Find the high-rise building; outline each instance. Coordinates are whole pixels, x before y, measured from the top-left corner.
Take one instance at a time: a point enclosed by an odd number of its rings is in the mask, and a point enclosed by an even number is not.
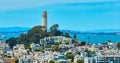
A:
[[[47,32],[47,11],[43,11],[42,14],[42,30],[46,32]]]

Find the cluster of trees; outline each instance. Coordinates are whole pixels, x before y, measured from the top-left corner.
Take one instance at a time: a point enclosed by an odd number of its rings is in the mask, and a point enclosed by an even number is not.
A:
[[[15,46],[17,44],[25,44],[25,48],[28,49],[30,49],[30,44],[33,43],[39,43],[39,40],[45,37],[52,36],[64,36],[68,38],[70,38],[72,37],[68,34],[70,33],[64,33],[59,30],[58,29],[59,25],[57,24],[55,24],[50,27],[50,31],[48,32],[46,32],[42,30],[42,26],[35,26],[32,28],[26,33],[21,33],[19,37],[17,38],[13,37],[7,40],[6,39],[6,44],[7,42],[12,49],[14,45]],[[76,40],[77,36],[75,34],[73,38]],[[56,45],[58,45],[57,43]],[[56,48],[56,50],[57,50],[57,49]]]
[[[30,43],[39,43],[39,40],[45,37],[52,36],[63,36],[64,35],[63,32],[59,31],[58,29],[59,25],[58,24],[54,24],[54,25],[50,27],[50,32],[46,32],[42,30],[42,26],[36,26],[29,30],[28,33],[24,34],[25,33],[21,33],[21,35],[17,38],[15,38],[13,37],[7,40],[6,39],[6,43],[8,43],[9,44],[11,48],[17,44],[25,44],[25,46],[29,48]]]
[[[77,63],[84,63],[84,61],[82,60],[77,60]]]
[[[12,56],[4,54],[0,54],[0,56],[8,58],[11,58]]]

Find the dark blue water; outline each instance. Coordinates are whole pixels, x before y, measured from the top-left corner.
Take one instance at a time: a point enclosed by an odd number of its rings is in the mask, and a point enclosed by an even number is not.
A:
[[[101,34],[103,35],[90,34],[77,34],[77,38],[79,41],[83,41],[88,42],[88,35],[90,37],[89,41],[90,39],[90,43],[103,43],[109,40],[115,43],[120,42],[120,35],[105,35]]]

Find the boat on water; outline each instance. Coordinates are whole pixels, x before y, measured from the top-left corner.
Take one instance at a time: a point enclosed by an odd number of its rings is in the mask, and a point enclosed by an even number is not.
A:
[[[117,32],[116,35],[120,35],[120,32]]]
[[[1,38],[3,38],[3,39],[7,37],[4,35],[2,35]]]

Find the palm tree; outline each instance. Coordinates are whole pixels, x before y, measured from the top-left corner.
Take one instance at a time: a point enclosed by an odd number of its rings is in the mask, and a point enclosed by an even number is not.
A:
[[[88,35],[88,45],[90,41],[90,37]]]

